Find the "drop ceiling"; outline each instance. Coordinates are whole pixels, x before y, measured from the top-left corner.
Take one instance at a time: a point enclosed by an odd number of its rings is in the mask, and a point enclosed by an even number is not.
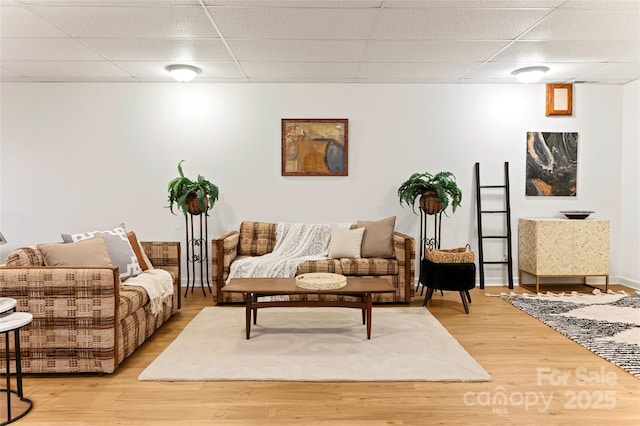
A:
[[[431,1],[317,0],[275,0],[253,1],[224,0],[0,0],[0,80],[6,82],[173,82],[164,66],[181,63],[197,66],[203,70],[196,82],[411,83],[515,83],[511,71],[521,67],[542,65],[551,68],[541,82],[581,82],[603,84],[623,84],[640,79],[640,0],[472,0]]]

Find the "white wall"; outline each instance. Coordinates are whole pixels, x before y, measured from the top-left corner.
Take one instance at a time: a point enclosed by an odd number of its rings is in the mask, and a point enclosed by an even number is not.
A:
[[[551,217],[566,209],[595,209],[594,218],[611,219],[611,275],[639,283],[640,273],[621,267],[621,253],[637,249],[637,237],[621,230],[621,223],[631,222],[638,229],[637,207],[622,204],[621,191],[638,191],[621,175],[623,151],[635,150],[635,160],[625,160],[625,173],[637,173],[637,134],[626,128],[623,144],[623,88],[619,86],[575,85],[573,117],[544,117],[545,85],[404,85],[322,84],[50,84],[6,83],[2,85],[0,229],[10,242],[2,248],[2,259],[15,247],[46,241],[58,241],[60,233],[107,227],[123,222],[144,240],[184,240],[184,220],[166,210],[166,183],[177,175],[176,164],[183,158],[186,175],[204,175],[219,186],[222,194],[209,219],[210,237],[238,227],[241,220],[321,222],[353,222],[359,219],[370,220],[397,215],[397,230],[418,237],[419,217],[399,205],[396,189],[412,172],[450,170],[456,175],[464,194],[462,206],[452,217],[443,219],[442,247],[470,244],[477,249],[473,170],[474,162],[481,162],[483,184],[502,183],[503,161],[510,161],[514,259],[517,266],[517,221],[519,217]],[[349,177],[281,177],[280,172],[280,118],[349,118]],[[579,133],[578,197],[524,197],[526,131],[575,131]],[[505,281],[498,268],[487,272],[487,284]],[[625,106],[632,104],[633,88],[624,91]],[[631,214],[622,213],[621,208],[631,208]]]
[[[616,263],[616,268],[619,272],[620,282],[640,288],[640,81],[636,81],[625,85],[623,95],[623,134],[621,182],[621,191],[624,196],[621,200],[621,208],[620,225],[622,244],[621,251]]]

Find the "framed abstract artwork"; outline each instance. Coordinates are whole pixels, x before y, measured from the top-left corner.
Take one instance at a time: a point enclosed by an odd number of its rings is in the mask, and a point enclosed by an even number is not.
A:
[[[281,119],[281,170],[282,176],[348,176],[348,119]]]
[[[525,196],[577,196],[577,166],[578,144],[578,132],[527,132],[526,185]]]

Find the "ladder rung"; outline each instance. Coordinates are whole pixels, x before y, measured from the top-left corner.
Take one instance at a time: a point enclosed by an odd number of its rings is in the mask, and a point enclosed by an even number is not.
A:
[[[509,262],[507,261],[484,261],[481,263],[488,264],[506,264]]]
[[[506,188],[506,185],[483,185],[479,187],[482,188]]]
[[[507,213],[507,211],[505,210],[483,210],[485,211],[481,211],[481,213]]]
[[[509,236],[482,236],[482,238],[491,239],[505,239]]]

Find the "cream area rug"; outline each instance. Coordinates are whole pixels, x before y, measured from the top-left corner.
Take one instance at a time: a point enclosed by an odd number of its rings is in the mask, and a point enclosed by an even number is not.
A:
[[[139,376],[139,380],[156,381],[270,380],[281,381],[490,381],[489,375],[425,308],[373,307],[371,340],[367,340],[360,310],[343,308],[266,308],[258,311],[258,324],[251,327],[251,338],[247,340],[245,334],[245,307],[206,307],[193,319],[181,333]]]

